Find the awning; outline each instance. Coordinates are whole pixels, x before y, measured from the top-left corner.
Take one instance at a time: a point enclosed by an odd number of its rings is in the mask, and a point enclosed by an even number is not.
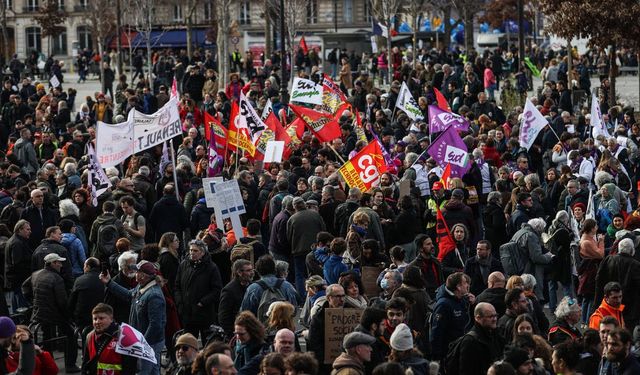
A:
[[[182,29],[183,30],[165,30],[151,31],[149,39],[150,39],[152,48],[175,48],[186,47],[187,43],[186,36],[186,30]],[[213,44],[213,42],[207,39],[207,29],[193,29],[191,32],[191,40],[193,45],[202,46],[209,46]],[[144,48],[146,45],[146,33],[138,33],[131,43],[134,48]]]
[[[120,43],[122,48],[129,48],[129,41],[133,41],[136,36],[138,33],[135,31],[122,31],[120,34]],[[111,49],[116,49],[117,47],[117,41],[116,37],[113,37],[110,42],[108,48]]]

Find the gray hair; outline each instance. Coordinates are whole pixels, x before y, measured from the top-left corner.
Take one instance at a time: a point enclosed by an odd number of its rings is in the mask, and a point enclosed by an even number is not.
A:
[[[523,282],[523,288],[526,290],[532,290],[536,287],[537,282],[534,276],[530,274],[523,274],[520,276]]]
[[[472,151],[472,155],[475,161],[476,160],[483,158],[484,155],[482,150],[480,148],[476,148]]]
[[[139,174],[143,176],[147,177],[149,176],[151,172],[149,167],[147,166],[141,166],[138,171]]]
[[[64,217],[73,215],[78,216],[79,216],[79,209],[74,202],[70,199],[64,199],[59,202],[59,207],[60,217]]]
[[[599,171],[595,173],[594,182],[598,188],[599,189],[604,185],[607,183],[612,182],[614,181],[612,175],[605,171]]]
[[[394,270],[389,270],[384,274],[392,274],[393,278],[395,282],[398,286],[402,284],[403,280],[403,276],[401,272],[400,272],[396,269],[392,269]]]
[[[558,222],[565,225],[569,225],[569,215],[566,210],[561,210],[557,212],[554,220],[553,223],[554,227]]]
[[[68,176],[71,175],[73,175],[77,173],[77,167],[75,163],[67,163],[64,168],[64,174]]]
[[[532,228],[536,233],[540,234],[544,231],[546,224],[545,220],[541,218],[533,218],[535,219],[531,219],[527,222]]]
[[[135,252],[131,251],[125,251],[127,252],[123,252],[118,258],[117,261],[119,269],[119,270],[124,271],[125,268],[129,260],[134,260],[134,263],[137,262],[137,258],[138,256]]]
[[[276,268],[276,275],[277,277],[281,277],[285,275],[288,272],[289,268],[289,263],[285,261],[280,260],[276,260],[275,264]]]
[[[532,185],[532,189],[533,188],[540,186],[540,182],[539,178],[537,174],[531,173],[533,174],[529,174],[524,177],[525,183],[528,183]]]
[[[30,226],[30,222],[24,219],[20,219],[15,225],[14,228],[13,233],[16,234],[26,225],[29,224]]]
[[[350,188],[348,195],[349,198],[353,199],[357,199],[357,200],[361,199],[362,195],[362,193],[360,189],[356,187],[351,187],[353,188]]]
[[[334,187],[330,185],[325,185],[322,190],[324,194],[325,192],[332,197],[334,196]]]
[[[570,297],[566,296],[560,301],[554,313],[554,314],[558,319],[562,319],[567,317],[571,313],[576,311],[580,311],[580,307],[576,300]]]
[[[114,177],[119,177],[120,175],[120,173],[118,169],[114,167],[109,167],[105,169],[106,176],[110,178],[116,176]]]
[[[408,152],[405,157],[405,161],[410,164],[411,164],[415,163],[419,156],[418,155],[418,154],[412,152]]]
[[[294,209],[293,204],[293,197],[292,195],[288,195],[284,197],[282,201],[282,207],[283,211],[285,209],[291,211],[295,210]]]
[[[632,256],[636,255],[635,254],[635,249],[633,240],[629,238],[626,238],[621,240],[618,244],[618,252],[621,254],[626,254]]]
[[[487,202],[488,201],[489,203],[493,203],[500,204],[502,201],[502,195],[500,192],[496,191],[493,191],[488,194]]]

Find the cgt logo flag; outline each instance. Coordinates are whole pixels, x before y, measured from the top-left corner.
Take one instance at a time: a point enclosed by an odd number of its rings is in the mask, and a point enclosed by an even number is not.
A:
[[[520,129],[519,140],[520,146],[525,148],[528,150],[534,142],[539,133],[548,123],[544,116],[540,113],[530,100],[527,98],[523,114],[523,117]]]
[[[470,167],[468,161],[468,152],[467,148],[454,127],[448,127],[439,137],[434,140],[427,150],[428,154],[435,159],[438,164],[444,168],[450,163],[451,177],[461,177],[467,172]]]
[[[157,364],[155,353],[152,347],[147,342],[142,333],[141,333],[131,326],[125,323],[122,323],[120,329],[120,333],[115,349],[117,353],[142,359],[150,362],[154,364]]]
[[[379,185],[379,178],[381,174],[387,171],[387,167],[380,146],[379,142],[372,142],[357,154],[343,165],[339,170],[345,181],[349,186],[359,188],[362,192],[366,192]]]
[[[409,90],[407,85],[403,82],[400,90],[398,95],[398,99],[396,103],[396,107],[403,111],[414,121],[418,120],[423,119],[423,115],[411,93]]]
[[[429,105],[429,125],[430,133],[435,133],[443,131],[449,127],[454,127],[456,130],[465,132],[469,130],[470,124],[464,117],[444,110],[437,106],[433,105]]]

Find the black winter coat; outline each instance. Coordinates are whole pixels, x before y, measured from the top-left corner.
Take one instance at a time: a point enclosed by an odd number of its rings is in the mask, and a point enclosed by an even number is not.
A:
[[[62,266],[60,273],[64,280],[67,290],[70,291],[74,284],[72,272],[72,267],[67,249],[61,243],[48,239],[43,239],[40,245],[34,251],[31,258],[31,271],[34,272],[43,269],[45,265],[44,258],[49,254],[53,253],[57,254],[61,257],[66,259]]]
[[[62,324],[70,321],[67,310],[67,295],[62,277],[51,267],[47,266],[42,270],[33,273],[22,285],[22,292],[27,299],[32,301],[33,309],[32,320],[36,322],[44,322],[52,324]]]
[[[188,219],[184,207],[172,193],[171,195],[164,195],[152,208],[149,218],[149,223],[155,235],[155,241],[158,242],[163,234],[167,232],[173,232],[177,234],[178,238],[182,238],[182,232],[188,228]]]
[[[469,238],[474,238],[476,231],[476,225],[472,210],[462,202],[457,200],[451,200],[446,203],[442,212],[448,228],[452,228],[456,224],[464,224],[469,231]]]
[[[200,231],[207,228],[211,222],[211,216],[214,212],[214,209],[206,207],[206,204],[204,198],[201,198],[193,208],[190,217],[190,227],[192,236],[194,236]]]
[[[626,327],[634,327],[639,323],[640,317],[640,299],[638,296],[638,290],[640,290],[640,262],[635,259],[631,256],[626,254],[617,254],[608,256],[601,262],[596,277],[596,291],[595,300],[598,304],[603,298],[603,289],[607,282],[614,281],[619,282],[623,289],[623,298],[622,302],[625,306],[623,313]]]
[[[194,262],[189,259],[184,260],[180,265],[176,277],[176,282],[174,290],[174,295],[179,314],[184,324],[207,324],[216,323],[222,283],[219,268],[212,262],[209,254],[206,252],[199,262]],[[203,307],[198,306],[199,302]]]
[[[460,353],[459,366],[460,374],[471,375],[484,375],[494,361],[501,359],[505,345],[505,341],[496,331],[490,332],[476,323],[469,333],[464,336],[460,345]]]
[[[227,334],[233,332],[235,318],[239,311],[246,291],[249,285],[243,285],[236,279],[232,279],[222,290],[220,296],[220,301],[218,315],[218,323],[224,330]]]
[[[486,289],[488,285],[486,278],[482,276],[481,267],[479,262],[477,256],[475,256],[468,259],[465,265],[464,269],[464,273],[468,275],[471,279],[470,292],[476,296]],[[499,271],[504,273],[502,265],[500,261],[490,256],[489,258],[490,262],[489,268],[487,272],[487,276],[493,272]]]
[[[29,239],[29,244],[32,250],[33,249],[40,245],[41,240],[45,237],[45,232],[48,227],[55,226],[59,217],[56,212],[44,206],[41,211],[42,212],[42,216],[37,208],[30,203],[22,213],[20,218],[27,220],[30,224],[32,232]]]
[[[482,302],[486,302],[492,304],[496,310],[497,315],[498,313],[498,318],[505,314],[506,308],[505,302],[506,288],[489,288],[486,289],[476,297],[476,304]]]
[[[78,277],[75,281],[74,286],[69,299],[69,310],[73,313],[74,320],[79,327],[86,327],[92,325],[92,316],[91,311],[97,304],[103,301],[105,288],[99,278],[100,269],[93,269]]]
[[[507,223],[502,207],[494,203],[489,203],[485,208],[483,215],[483,221],[485,232],[485,239],[491,243],[492,249],[492,255],[497,259],[499,259],[499,247],[508,241],[506,230]]]
[[[5,265],[4,274],[4,287],[11,290],[19,288],[22,284],[32,273],[31,267],[32,249],[29,244],[27,239],[23,238],[16,234],[15,234],[9,238],[9,239],[5,246],[4,261]]]

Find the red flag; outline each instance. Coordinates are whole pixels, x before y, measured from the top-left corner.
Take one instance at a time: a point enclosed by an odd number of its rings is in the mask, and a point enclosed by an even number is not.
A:
[[[285,131],[289,137],[290,141],[286,145],[284,153],[282,158],[288,158],[292,151],[298,147],[302,143],[302,139],[304,132],[305,128],[305,124],[303,120],[297,117],[294,121],[285,128]]]
[[[300,47],[305,55],[308,54],[308,47],[304,38],[304,36],[302,36],[299,43],[299,49]]]
[[[287,152],[288,145],[292,143],[290,136],[287,133],[278,120],[272,110],[264,121],[264,122],[267,127],[263,132],[255,145],[256,147],[255,160],[264,160],[264,153],[266,150],[266,146],[269,141],[284,141],[286,146],[283,158],[288,157],[291,151]]]
[[[213,129],[217,138],[224,137],[222,140],[216,139],[216,144],[221,145],[219,144],[225,145],[227,136],[228,136],[226,128],[222,125],[217,116],[218,115],[212,115],[205,111],[204,114],[204,123],[205,137],[208,142],[210,142],[210,131]],[[220,146],[217,147],[220,148]]]
[[[252,157],[255,153],[255,147],[252,141],[249,129],[245,126],[238,127],[238,123],[237,119],[240,114],[239,106],[237,100],[232,103],[229,125],[228,136],[229,150],[236,150],[236,146],[248,152]]]
[[[380,181],[379,176],[388,170],[383,156],[380,144],[377,142],[371,142],[342,166],[339,170],[339,172],[350,187],[358,187],[362,192],[366,192],[378,186]]]
[[[434,87],[433,89],[435,94],[438,106],[440,109],[445,110],[451,112],[451,109],[446,98],[444,96],[438,89]]]
[[[451,167],[450,163],[447,163],[447,166],[445,167],[440,181],[443,185],[444,188],[448,190],[449,189],[448,182],[451,172]]]
[[[436,234],[436,242],[438,249],[438,260],[442,262],[446,255],[455,249],[456,245],[440,209],[437,209]]]
[[[340,126],[332,114],[325,113],[297,105],[289,104],[289,108],[300,118],[303,120],[321,142],[330,142],[341,136]]]

